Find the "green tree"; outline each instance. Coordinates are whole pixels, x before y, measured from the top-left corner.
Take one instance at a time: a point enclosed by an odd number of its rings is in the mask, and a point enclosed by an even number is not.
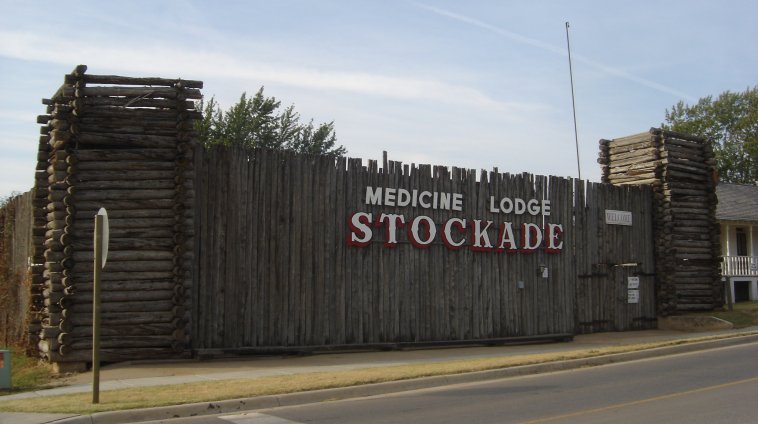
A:
[[[195,125],[200,139],[205,146],[218,145],[241,145],[253,148],[263,148],[291,150],[295,152],[333,156],[343,156],[346,152],[345,146],[336,144],[336,135],[333,122],[314,125],[312,120],[307,124],[301,123],[299,115],[292,105],[279,112],[281,102],[275,98],[264,96],[262,86],[253,97],[248,97],[246,93],[242,94],[239,101],[224,112],[213,96],[208,102],[202,101],[199,107],[204,117]]]
[[[670,110],[666,110],[666,120],[665,129],[700,136],[711,140],[721,181],[736,183],[758,183],[758,86],[739,93],[724,91],[715,101],[712,96],[702,97],[695,105],[688,105],[681,101]]]

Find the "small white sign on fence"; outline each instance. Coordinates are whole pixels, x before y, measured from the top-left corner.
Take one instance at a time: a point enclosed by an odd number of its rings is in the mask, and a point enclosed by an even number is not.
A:
[[[628,289],[628,303],[631,304],[635,304],[639,303],[639,290],[634,289],[630,289],[629,291]]]
[[[628,289],[638,289],[639,287],[640,281],[639,276],[630,276],[632,277],[628,277]]]
[[[605,220],[606,224],[613,225],[617,225],[632,226],[632,211],[605,210]]]

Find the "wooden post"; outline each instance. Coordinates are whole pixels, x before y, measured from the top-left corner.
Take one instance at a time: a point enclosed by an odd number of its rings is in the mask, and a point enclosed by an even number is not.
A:
[[[5,341],[4,346],[9,347],[10,345],[10,329],[11,327],[9,323],[10,323],[10,311],[6,311],[4,318],[3,327],[5,335]]]
[[[732,295],[732,283],[730,278],[726,277],[724,280],[725,286],[727,306],[729,311],[733,311],[734,305],[734,303]]]

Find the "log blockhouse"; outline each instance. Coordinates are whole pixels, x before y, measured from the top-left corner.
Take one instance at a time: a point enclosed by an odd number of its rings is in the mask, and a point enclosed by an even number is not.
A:
[[[107,362],[141,358],[180,357],[188,354],[188,336],[185,331],[190,316],[188,294],[192,282],[191,273],[193,233],[193,122],[201,116],[192,100],[201,98],[202,82],[177,79],[141,78],[86,74],[86,66],[80,64],[66,77],[64,83],[50,99],[43,100],[47,113],[38,117],[41,128],[33,201],[35,215],[30,340],[47,360],[69,369],[79,369],[91,359],[91,335],[93,247],[92,232],[98,208],[105,207],[110,219],[110,251],[102,284],[102,360]]]
[[[601,165],[603,182],[619,185],[651,185],[654,191],[655,213],[655,235],[658,313],[663,316],[691,311],[704,311],[724,306],[724,292],[720,270],[720,228],[715,216],[717,201],[715,188],[718,180],[713,153],[709,141],[698,137],[652,128],[648,132],[611,140],[600,140],[598,161]]]

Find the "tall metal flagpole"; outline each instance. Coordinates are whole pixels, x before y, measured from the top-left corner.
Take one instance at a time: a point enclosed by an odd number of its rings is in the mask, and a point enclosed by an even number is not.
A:
[[[571,56],[569,36],[569,21],[565,22],[567,43],[569,65],[570,75],[571,89],[572,101],[573,117],[575,137],[576,155],[577,159],[578,179],[582,180],[581,179],[581,173],[579,156],[578,137],[577,122],[576,118],[575,97],[574,91],[573,76]]]

